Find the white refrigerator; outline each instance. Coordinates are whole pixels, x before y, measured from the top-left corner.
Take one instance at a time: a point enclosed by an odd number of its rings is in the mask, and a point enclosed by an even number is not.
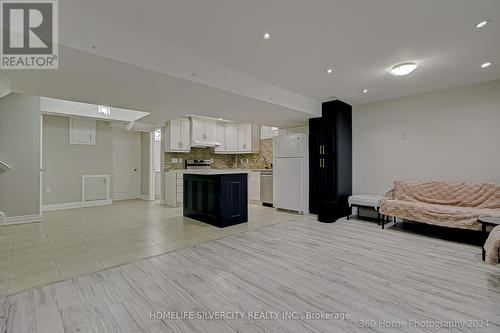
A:
[[[273,137],[273,204],[276,208],[296,211],[300,213],[308,213],[309,209],[309,167],[308,144],[308,134],[299,133],[290,135],[280,136]]]

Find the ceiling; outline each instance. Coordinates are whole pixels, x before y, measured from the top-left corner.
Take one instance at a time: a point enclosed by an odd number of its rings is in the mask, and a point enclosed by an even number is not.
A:
[[[65,46],[60,57],[62,74],[36,74],[38,79],[46,77],[53,87],[44,87],[50,97],[66,98],[70,95],[77,100],[102,104],[107,99],[121,107],[151,112],[150,121],[159,121],[170,115],[186,112],[228,118],[258,119],[263,123],[279,125],[303,121],[320,113],[320,102],[337,97],[355,105],[453,87],[500,79],[500,1],[496,0],[275,0],[167,0],[163,1],[147,0],[60,0],[60,41]],[[408,77],[392,77],[387,71],[393,64],[414,60],[421,66]],[[41,88],[29,78],[32,74],[9,73],[15,87],[35,93]],[[95,78],[103,79],[107,84],[93,84],[83,64],[95,66],[105,73],[90,69]],[[68,78],[80,89],[70,94],[62,91]],[[485,28],[477,31],[475,24],[485,19],[491,20]],[[485,70],[479,68],[487,60],[493,65]],[[265,31],[271,34],[269,41],[261,38]],[[324,73],[327,68],[333,68],[333,74]],[[65,54],[78,59],[65,59]]]

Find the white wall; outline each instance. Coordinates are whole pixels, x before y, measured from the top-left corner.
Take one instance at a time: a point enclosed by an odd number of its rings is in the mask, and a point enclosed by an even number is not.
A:
[[[43,115],[43,168],[47,171],[43,172],[42,185],[42,201],[44,205],[51,204],[56,204],[82,201],[82,175],[87,174],[112,174],[112,130],[107,121],[96,121],[96,145],[71,145],[69,142],[69,117],[59,116]],[[45,193],[47,186],[51,188],[52,193],[49,194]]]
[[[500,182],[500,81],[488,83],[357,106],[353,108],[353,193],[378,194],[390,189],[394,180],[444,180],[455,181]],[[401,133],[406,133],[406,140],[401,139]]]
[[[6,214],[7,218],[17,216],[38,215],[40,211],[40,132],[41,125],[40,108],[40,97],[15,94],[10,94],[0,99],[0,159],[8,163],[12,169],[0,174],[0,210]]]
[[[279,128],[278,131],[278,135],[286,135],[300,133],[309,134],[309,126],[308,124],[304,124],[304,125],[292,127],[284,128]]]

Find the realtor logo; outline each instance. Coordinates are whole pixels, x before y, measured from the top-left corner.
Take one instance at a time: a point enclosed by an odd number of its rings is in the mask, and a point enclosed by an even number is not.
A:
[[[26,1],[9,1],[5,0],[1,2],[1,22],[2,32],[1,37],[0,68],[5,69],[58,69],[58,3],[54,0]]]

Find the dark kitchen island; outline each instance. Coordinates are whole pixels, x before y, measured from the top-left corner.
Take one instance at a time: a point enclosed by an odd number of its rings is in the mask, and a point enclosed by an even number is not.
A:
[[[248,222],[248,174],[239,172],[208,170],[196,170],[184,173],[184,186],[183,215],[190,218],[219,227],[225,227],[237,224]]]

